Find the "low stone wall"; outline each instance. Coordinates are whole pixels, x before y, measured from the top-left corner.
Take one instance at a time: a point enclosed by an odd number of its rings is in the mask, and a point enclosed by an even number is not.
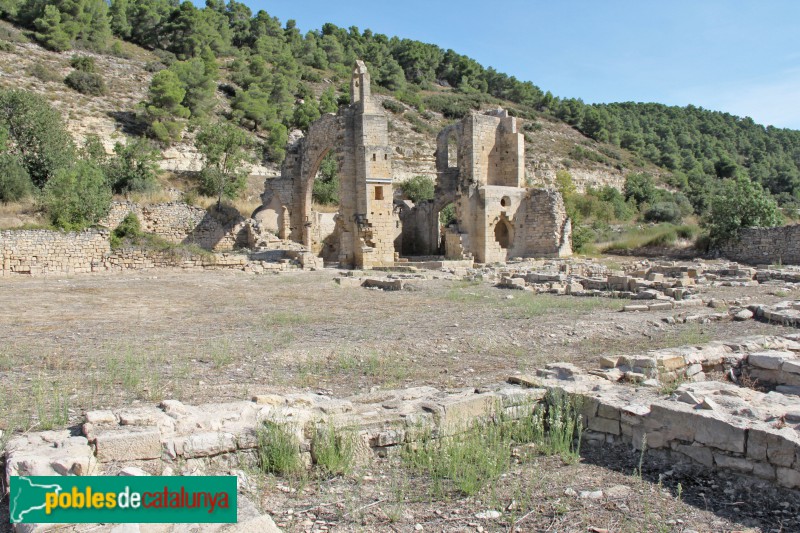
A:
[[[720,249],[720,254],[728,259],[750,264],[789,264],[796,265],[800,264],[800,225],[791,225],[783,227],[767,228],[746,228],[741,230],[737,240],[729,243]]]
[[[8,230],[0,232],[0,276],[10,276],[15,274],[36,275],[88,273],[101,268],[105,257],[110,253],[109,231],[64,232],[45,230]]]
[[[259,429],[265,422],[278,423],[296,436],[300,454],[309,466],[313,461],[314,435],[331,428],[352,432],[356,442],[356,463],[368,464],[372,457],[394,453],[423,439],[457,435],[473,424],[501,420],[514,421],[530,416],[538,404],[546,407],[548,390],[560,391],[579,401],[586,443],[598,445],[620,441],[672,461],[689,463],[697,467],[747,474],[791,488],[800,487],[800,397],[773,392],[767,394],[728,383],[709,381],[682,384],[671,396],[659,393],[657,388],[620,384],[585,372],[571,364],[553,362],[535,376],[515,375],[505,384],[446,392],[430,387],[372,392],[342,399],[311,393],[281,395],[263,394],[248,401],[192,406],[170,399],[158,405],[88,412],[79,436],[67,430],[31,433],[11,438],[6,449],[6,475],[113,475],[132,465],[152,474],[199,475],[238,467],[256,462]]]
[[[224,251],[239,247],[251,246],[253,238],[248,230],[248,220],[238,216],[224,224],[204,209],[179,202],[175,202],[142,206],[133,202],[114,202],[107,217],[100,224],[114,230],[131,211],[139,218],[143,231],[155,234],[173,243],[195,244],[207,250]]]
[[[179,268],[185,270],[208,270],[231,269],[254,273],[275,272],[300,268],[307,269],[322,268],[322,260],[302,249],[281,249],[242,254],[236,253],[192,254],[180,250],[164,251],[127,248],[111,251],[109,241],[109,232],[105,230],[89,230],[71,233],[47,230],[0,231],[0,277],[19,275],[65,275],[123,270],[144,270],[156,268]]]

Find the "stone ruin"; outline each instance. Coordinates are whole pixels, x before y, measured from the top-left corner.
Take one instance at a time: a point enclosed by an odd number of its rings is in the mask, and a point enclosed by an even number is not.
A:
[[[331,428],[351,432],[356,441],[354,462],[368,467],[376,457],[388,457],[425,439],[457,436],[473,425],[520,420],[531,415],[536,407],[547,408],[548,391],[557,391],[577,400],[583,426],[583,443],[594,446],[622,443],[646,452],[647,460],[690,472],[717,471],[746,477],[750,482],[800,489],[800,388],[794,385],[800,375],[800,333],[780,336],[755,336],[698,346],[688,346],[599,361],[601,369],[585,371],[569,363],[550,363],[533,375],[515,374],[504,383],[446,391],[427,386],[396,390],[382,390],[339,399],[322,394],[300,393],[284,395],[260,394],[247,401],[191,406],[172,399],[158,404],[88,412],[78,434],[65,429],[15,435],[6,446],[6,484],[12,475],[198,475],[231,474],[240,476],[240,501],[248,502],[246,470],[257,465],[258,429],[266,422],[283,425],[296,437],[298,452],[309,468],[315,461],[315,435]],[[737,376],[768,370],[777,387],[768,393],[729,382],[708,380],[706,373],[734,369]],[[663,391],[640,380],[616,380],[621,370],[644,377],[679,373],[689,378],[673,391]],[[269,516],[255,514],[230,531],[275,531]],[[180,525],[164,531],[181,531]]]
[[[371,95],[370,76],[363,61],[356,61],[351,83],[351,104],[314,122],[306,135],[290,146],[279,177],[266,179],[261,207],[252,215],[261,226],[283,238],[301,243],[328,262],[351,268],[393,267],[401,256],[444,256],[448,259],[487,262],[502,262],[513,257],[561,257],[571,255],[571,227],[559,192],[525,187],[524,138],[517,128],[516,119],[503,110],[472,115],[442,131],[437,140],[435,199],[417,204],[394,198],[392,167],[393,150],[389,143],[387,118],[378,99]],[[334,153],[339,166],[339,213],[318,213],[311,208],[313,183],[323,159],[330,153]],[[451,203],[454,207],[457,221],[444,230],[440,223],[440,212]]]

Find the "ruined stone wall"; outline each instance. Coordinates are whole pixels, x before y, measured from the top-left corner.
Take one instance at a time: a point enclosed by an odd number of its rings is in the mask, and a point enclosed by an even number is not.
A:
[[[0,277],[19,275],[41,276],[46,275],[65,275],[125,270],[145,270],[157,268],[179,268],[183,270],[208,270],[231,269],[255,273],[286,270],[299,267],[306,268],[321,268],[323,263],[310,254],[301,250],[276,250],[269,252],[249,254],[193,254],[182,250],[164,251],[127,248],[111,251],[108,230],[88,230],[81,232],[63,232],[48,230],[9,230],[0,232]]]
[[[8,230],[0,232],[0,276],[10,276],[14,274],[38,275],[87,273],[102,269],[104,257],[110,252],[109,233],[105,231],[62,232],[47,230]]]
[[[110,229],[115,229],[128,213],[135,213],[141,224],[143,231],[155,234],[173,243],[196,244],[204,249],[222,251],[249,245],[245,219],[238,217],[224,224],[219,221],[205,209],[178,202],[142,206],[133,202],[114,202],[109,215],[100,223]]]
[[[459,152],[464,154],[460,163],[462,176],[483,185],[522,187],[524,183],[524,137],[517,131],[515,118],[510,116],[505,111],[489,114],[474,114],[464,124]]]
[[[721,255],[728,259],[750,264],[785,264],[800,265],[800,225],[796,224],[782,227],[770,228],[745,228],[740,231],[739,239],[722,247],[720,251]]]
[[[425,201],[415,205],[404,204],[400,212],[400,217],[402,229],[401,253],[406,256],[424,256],[439,255],[441,236],[439,221],[439,214],[433,201]]]
[[[255,461],[258,444],[256,429],[265,421],[282,424],[298,438],[298,450],[310,466],[313,436],[328,426],[352,431],[356,439],[356,461],[366,465],[376,455],[387,455],[427,438],[456,436],[474,424],[525,419],[548,402],[547,391],[561,392],[577,400],[584,427],[584,444],[602,446],[610,442],[624,442],[646,450],[647,456],[665,456],[669,461],[690,463],[700,468],[748,475],[791,488],[800,487],[800,440],[792,424],[777,428],[775,419],[794,421],[798,401],[782,394],[740,390],[731,384],[709,382],[681,385],[678,397],[665,397],[654,390],[610,383],[602,378],[581,373],[574,365],[554,362],[534,376],[514,375],[507,383],[447,392],[427,387],[380,391],[341,399],[315,394],[261,394],[248,401],[192,406],[173,400],[119,409],[87,412],[79,437],[67,430],[32,433],[12,437],[6,448],[6,477],[20,475],[114,475],[127,465],[135,465],[157,475],[182,469],[197,473],[218,467],[229,468],[233,457],[241,461]],[[768,411],[776,417],[765,421],[754,414]]]
[[[557,191],[550,189],[528,189],[524,208],[515,219],[515,235],[512,256],[527,257],[563,257],[571,255],[571,231],[562,197]]]

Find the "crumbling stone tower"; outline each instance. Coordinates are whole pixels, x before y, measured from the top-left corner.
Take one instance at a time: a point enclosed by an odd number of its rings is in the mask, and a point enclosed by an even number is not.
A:
[[[330,248],[325,255],[335,258],[342,267],[368,268],[394,265],[394,232],[392,174],[392,152],[389,146],[387,118],[382,108],[371,95],[370,76],[363,61],[355,61],[351,82],[350,106],[341,108],[336,115],[328,114],[313,123],[305,137],[289,147],[279,178],[267,180],[262,200],[264,204],[255,215],[269,220],[279,229],[280,236],[303,243],[316,253],[321,253],[324,247]],[[332,151],[339,162],[340,210],[335,219],[335,231],[323,237],[317,215],[312,212],[312,192],[314,179],[325,156]]]
[[[482,114],[473,114],[442,131],[437,138],[437,196],[454,200],[457,224],[445,232],[445,254],[452,259],[471,257],[480,263],[503,262],[514,257],[558,257],[571,255],[571,228],[560,193],[552,190],[527,188],[525,182],[525,152],[524,137],[517,129],[516,119],[508,115],[507,111],[500,109]]]
[[[391,151],[388,136],[388,120],[382,108],[371,96],[370,76],[364,63],[359,60],[355,65],[351,81],[351,104],[345,112],[344,143],[347,156],[342,167],[342,177],[341,213],[344,220],[352,217],[353,223],[348,229],[353,236],[341,239],[340,262],[349,263],[352,256],[352,264],[357,267],[390,266],[394,264],[393,203]],[[344,186],[352,186],[352,191],[347,191]],[[352,162],[352,168],[347,167]]]

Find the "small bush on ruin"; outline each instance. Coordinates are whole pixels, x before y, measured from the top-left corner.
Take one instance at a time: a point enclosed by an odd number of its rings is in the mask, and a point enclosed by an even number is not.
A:
[[[299,453],[299,443],[288,424],[267,420],[257,431],[257,451],[259,468],[263,472],[277,474],[290,474],[299,472],[304,468]]]
[[[111,249],[119,249],[126,241],[135,244],[139,243],[142,236],[141,224],[136,214],[132,212],[127,214],[125,218],[121,222],[112,232],[110,237]]]
[[[406,198],[416,204],[423,201],[434,200],[435,185],[433,179],[427,176],[417,175],[399,184],[400,189]]]

